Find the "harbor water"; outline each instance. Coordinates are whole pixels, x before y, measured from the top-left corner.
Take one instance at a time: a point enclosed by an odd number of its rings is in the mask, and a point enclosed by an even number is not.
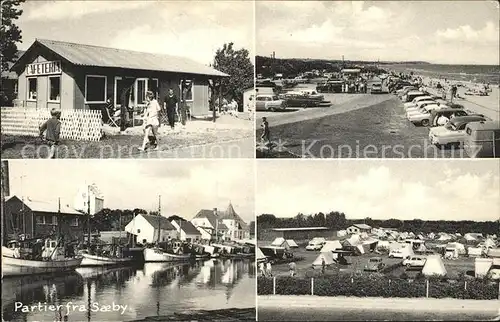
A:
[[[255,308],[255,264],[253,260],[228,260],[209,260],[186,264],[172,263],[147,263],[140,267],[100,268],[78,268],[75,272],[53,276],[33,276],[4,278],[2,282],[2,313],[4,321],[64,321],[66,315],[68,321],[128,321],[149,317],[170,315],[174,313],[184,313],[199,310],[210,310],[236,308]]]

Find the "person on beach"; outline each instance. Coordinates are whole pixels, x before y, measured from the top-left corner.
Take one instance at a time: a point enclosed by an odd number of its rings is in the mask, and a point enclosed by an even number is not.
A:
[[[147,104],[144,116],[144,138],[142,147],[138,149],[144,152],[147,148],[148,143],[155,151],[158,150],[159,140],[158,132],[159,124],[159,117],[160,107],[151,90],[146,93],[146,98]]]
[[[262,122],[261,126],[263,129],[263,133],[261,136],[261,141],[264,142],[270,142],[270,135],[269,124],[266,117],[262,117]]]
[[[178,104],[178,99],[171,88],[170,88],[167,95],[164,99],[164,111],[167,115],[168,125],[170,125],[171,129],[174,130],[175,124],[175,119],[176,111]]]
[[[51,118],[42,124],[39,129],[39,134],[42,139],[45,131],[45,140],[49,147],[49,153],[48,158],[53,159],[57,158],[57,147],[60,142],[60,136],[61,124],[60,119],[61,115],[61,111],[57,109],[53,108],[51,111]]]

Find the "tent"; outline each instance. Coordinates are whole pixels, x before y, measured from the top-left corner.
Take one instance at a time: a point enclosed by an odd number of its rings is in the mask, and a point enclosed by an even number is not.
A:
[[[258,246],[256,249],[256,261],[258,262],[265,261],[267,259],[267,255],[266,257]]]
[[[291,248],[297,248],[299,247],[297,243],[292,239],[287,239],[286,242],[289,246]]]
[[[425,237],[421,234],[419,234],[416,238],[420,240],[425,240]]]
[[[468,256],[471,257],[478,257],[482,256],[483,252],[483,249],[479,247],[468,247],[467,250]]]
[[[445,250],[444,258],[449,259],[457,259],[459,257],[459,253],[457,248],[451,247],[447,247]]]
[[[282,247],[286,249],[290,249],[290,246],[284,238],[280,237],[277,237],[271,244],[271,246],[280,247]]]
[[[357,245],[356,248],[356,250],[361,254],[365,254],[365,250],[363,246],[364,245],[359,244],[361,245]]]
[[[360,235],[354,234],[344,241],[346,242],[351,246],[356,246],[360,244],[361,244],[361,240]]]
[[[409,238],[415,238],[415,234],[413,232],[409,232],[408,235]]]
[[[453,239],[447,234],[443,234],[445,233],[441,234],[439,238],[436,240],[443,241],[447,241]]]
[[[444,264],[439,255],[431,255],[427,257],[425,264],[422,270],[422,274],[423,274],[427,276],[434,276],[432,275],[445,276],[447,273]]]
[[[493,240],[494,239],[489,238],[484,241],[484,243],[485,247],[489,248],[493,248],[497,245],[496,244]]]
[[[428,238],[430,239],[434,239],[435,238],[435,234],[431,232],[431,233],[428,234]]]
[[[385,249],[389,250],[390,246],[390,242],[388,241],[379,241],[377,245],[377,248],[381,249]]]
[[[322,266],[322,260],[324,259],[326,267],[327,266],[329,266],[335,263],[334,257],[332,252],[320,252],[320,253],[316,259],[312,264],[313,268],[317,267],[321,268]]]
[[[337,231],[337,236],[339,237],[343,237],[347,235],[347,231],[345,230],[341,230]]]
[[[460,243],[456,242],[451,242],[453,243],[448,243],[446,247],[449,248],[453,248],[457,250],[459,255],[464,255],[466,254],[466,250],[464,245]]]
[[[424,243],[422,243],[417,249],[416,251],[418,252],[422,252],[422,253],[427,251],[427,249]]]
[[[322,246],[321,252],[330,252],[334,250],[341,249],[342,249],[342,244],[337,240],[333,240],[335,241],[327,241],[323,247]]]

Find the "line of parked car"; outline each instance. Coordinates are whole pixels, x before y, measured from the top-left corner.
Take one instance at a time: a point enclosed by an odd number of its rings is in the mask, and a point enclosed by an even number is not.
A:
[[[257,111],[280,111],[284,110],[289,107],[299,107],[303,108],[312,107],[318,107],[324,100],[324,96],[311,89],[299,89],[301,90],[292,91],[284,93],[279,95],[273,94],[260,94],[256,96],[255,106]]]
[[[407,119],[413,124],[430,127],[429,134],[429,141],[436,146],[441,147],[456,145],[463,145],[467,154],[472,157],[500,157],[500,125],[498,121],[492,121],[483,115],[464,109],[462,105],[448,103],[439,98],[417,88],[413,85],[407,85],[395,91],[395,94],[402,100]]]

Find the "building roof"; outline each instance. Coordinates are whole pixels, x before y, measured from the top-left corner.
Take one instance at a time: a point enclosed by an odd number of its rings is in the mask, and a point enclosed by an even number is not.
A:
[[[372,227],[368,225],[364,224],[353,224],[352,226],[356,227],[360,229],[368,230],[372,229]]]
[[[172,220],[177,223],[184,232],[189,235],[201,235],[201,234],[198,230],[191,222],[182,220],[183,221],[177,220]],[[180,225],[179,223],[180,221]]]
[[[38,44],[47,48],[67,61],[75,65],[84,66],[106,67],[171,72],[194,74],[223,77],[227,77],[228,75],[212,68],[183,57],[149,53],[83,44],[41,39],[36,39],[35,41],[26,52],[29,52]],[[14,64],[13,69],[19,63],[21,64],[26,53]]]
[[[219,220],[218,226],[217,223],[217,219],[219,219],[215,215],[213,210],[205,209],[201,209],[195,216],[193,219],[196,218],[207,218],[213,228],[217,227],[218,230],[228,230],[228,227],[223,223]]]
[[[30,209],[34,212],[44,212],[54,214],[59,213],[59,200],[49,201],[43,201],[35,200],[29,197],[20,197],[14,195],[5,198],[6,202],[15,198],[22,202]],[[83,215],[83,213],[78,211],[71,206],[67,203],[61,200],[60,205],[60,213],[66,215]]]
[[[241,228],[242,229],[246,229],[249,227],[248,226],[244,220],[235,212],[234,207],[233,207],[231,202],[230,202],[226,211],[220,212],[219,218],[222,219],[227,219],[234,220],[238,223]]]
[[[155,229],[157,229],[160,220],[160,229],[163,230],[176,230],[174,226],[170,223],[166,217],[162,216],[157,216],[142,214],[139,215],[141,216],[147,220]]]
[[[297,227],[295,228],[275,228],[272,230],[277,231],[299,231],[316,230],[328,230],[328,228],[326,227]]]

